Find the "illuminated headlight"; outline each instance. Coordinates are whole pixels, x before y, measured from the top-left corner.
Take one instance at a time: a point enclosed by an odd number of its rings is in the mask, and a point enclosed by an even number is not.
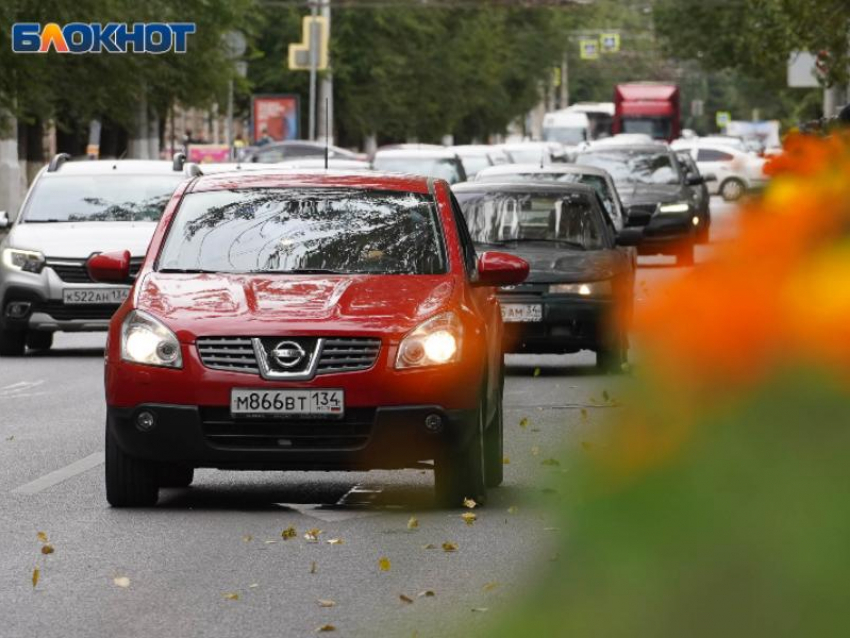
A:
[[[698,226],[700,224],[700,220],[698,216],[694,216],[692,219],[692,223],[694,226]]]
[[[607,280],[593,282],[565,284],[553,284],[549,286],[549,294],[564,294],[577,295],[585,297],[611,296],[612,292],[611,282]]]
[[[163,367],[182,368],[182,359],[180,345],[175,334],[161,322],[150,315],[137,310],[131,312],[123,322],[121,337],[121,356],[123,360],[140,364]]]
[[[677,214],[685,213],[689,212],[690,208],[689,204],[685,202],[676,202],[678,203],[665,204],[659,205],[658,212],[662,214]]]
[[[463,329],[461,322],[452,311],[436,316],[422,323],[405,337],[400,344],[395,367],[399,369],[440,365],[458,361],[460,354]]]
[[[8,248],[3,251],[2,257],[4,265],[9,268],[21,271],[33,273],[40,273],[44,267],[45,261],[43,254],[39,252]]]

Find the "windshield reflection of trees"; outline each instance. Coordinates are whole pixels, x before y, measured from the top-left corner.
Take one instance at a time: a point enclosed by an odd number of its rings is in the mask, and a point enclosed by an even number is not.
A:
[[[81,213],[68,213],[68,222],[95,221],[159,221],[171,196],[171,192],[142,200],[117,203],[111,203],[107,200],[96,197],[85,197],[81,200],[89,206],[99,208],[97,211]]]
[[[587,156],[583,163],[598,167],[608,171],[616,182],[627,183],[652,184],[678,184],[678,176],[668,155],[663,153],[650,154],[644,153],[614,153],[606,154],[596,153]]]
[[[324,188],[320,189],[259,189],[207,192],[188,196],[167,241],[161,264],[163,268],[196,269],[224,272],[277,272],[297,270],[321,270],[349,273],[382,273],[435,274],[446,272],[435,209],[429,196],[403,193]]]
[[[458,196],[473,241],[480,243],[496,243],[527,240],[560,241],[587,249],[599,249],[603,247],[599,222],[589,201],[582,195],[569,195],[563,196],[520,193],[463,193]]]

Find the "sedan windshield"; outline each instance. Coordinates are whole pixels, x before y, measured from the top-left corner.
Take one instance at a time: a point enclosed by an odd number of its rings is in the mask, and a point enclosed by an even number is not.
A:
[[[427,195],[409,193],[322,188],[310,189],[264,188],[193,193],[186,196],[171,227],[159,261],[159,270],[172,272],[390,274],[436,274],[446,272],[441,232],[433,200]]]
[[[601,168],[610,173],[616,183],[628,183],[665,185],[680,184],[680,176],[677,168],[669,153],[664,151],[628,150],[614,150],[600,151],[579,154],[575,163]]]
[[[448,159],[438,159],[415,157],[383,157],[377,156],[374,162],[374,168],[381,171],[398,172],[443,179],[452,184],[464,181],[466,177],[458,160]]]
[[[473,240],[478,243],[499,244],[510,242],[555,242],[574,248],[592,250],[603,248],[602,219],[589,198],[583,194],[532,193],[516,192],[464,192],[456,194]]]
[[[172,175],[140,175],[54,176],[40,180],[33,192],[22,220],[26,223],[119,221],[123,222],[158,221],[175,188],[185,178],[181,173]]]

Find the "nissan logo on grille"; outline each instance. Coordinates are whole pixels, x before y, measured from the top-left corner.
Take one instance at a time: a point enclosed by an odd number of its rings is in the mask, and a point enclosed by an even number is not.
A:
[[[276,345],[270,354],[275,363],[284,369],[291,369],[299,365],[303,361],[306,356],[305,350],[297,343],[293,341],[282,341]]]

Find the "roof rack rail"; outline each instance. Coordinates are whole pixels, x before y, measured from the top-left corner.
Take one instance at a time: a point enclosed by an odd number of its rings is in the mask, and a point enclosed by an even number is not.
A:
[[[173,170],[177,172],[182,172],[187,158],[185,153],[181,152],[176,152],[173,156]]]
[[[54,156],[50,161],[48,167],[48,172],[56,172],[66,161],[71,159],[71,156],[67,153],[59,153]]]

